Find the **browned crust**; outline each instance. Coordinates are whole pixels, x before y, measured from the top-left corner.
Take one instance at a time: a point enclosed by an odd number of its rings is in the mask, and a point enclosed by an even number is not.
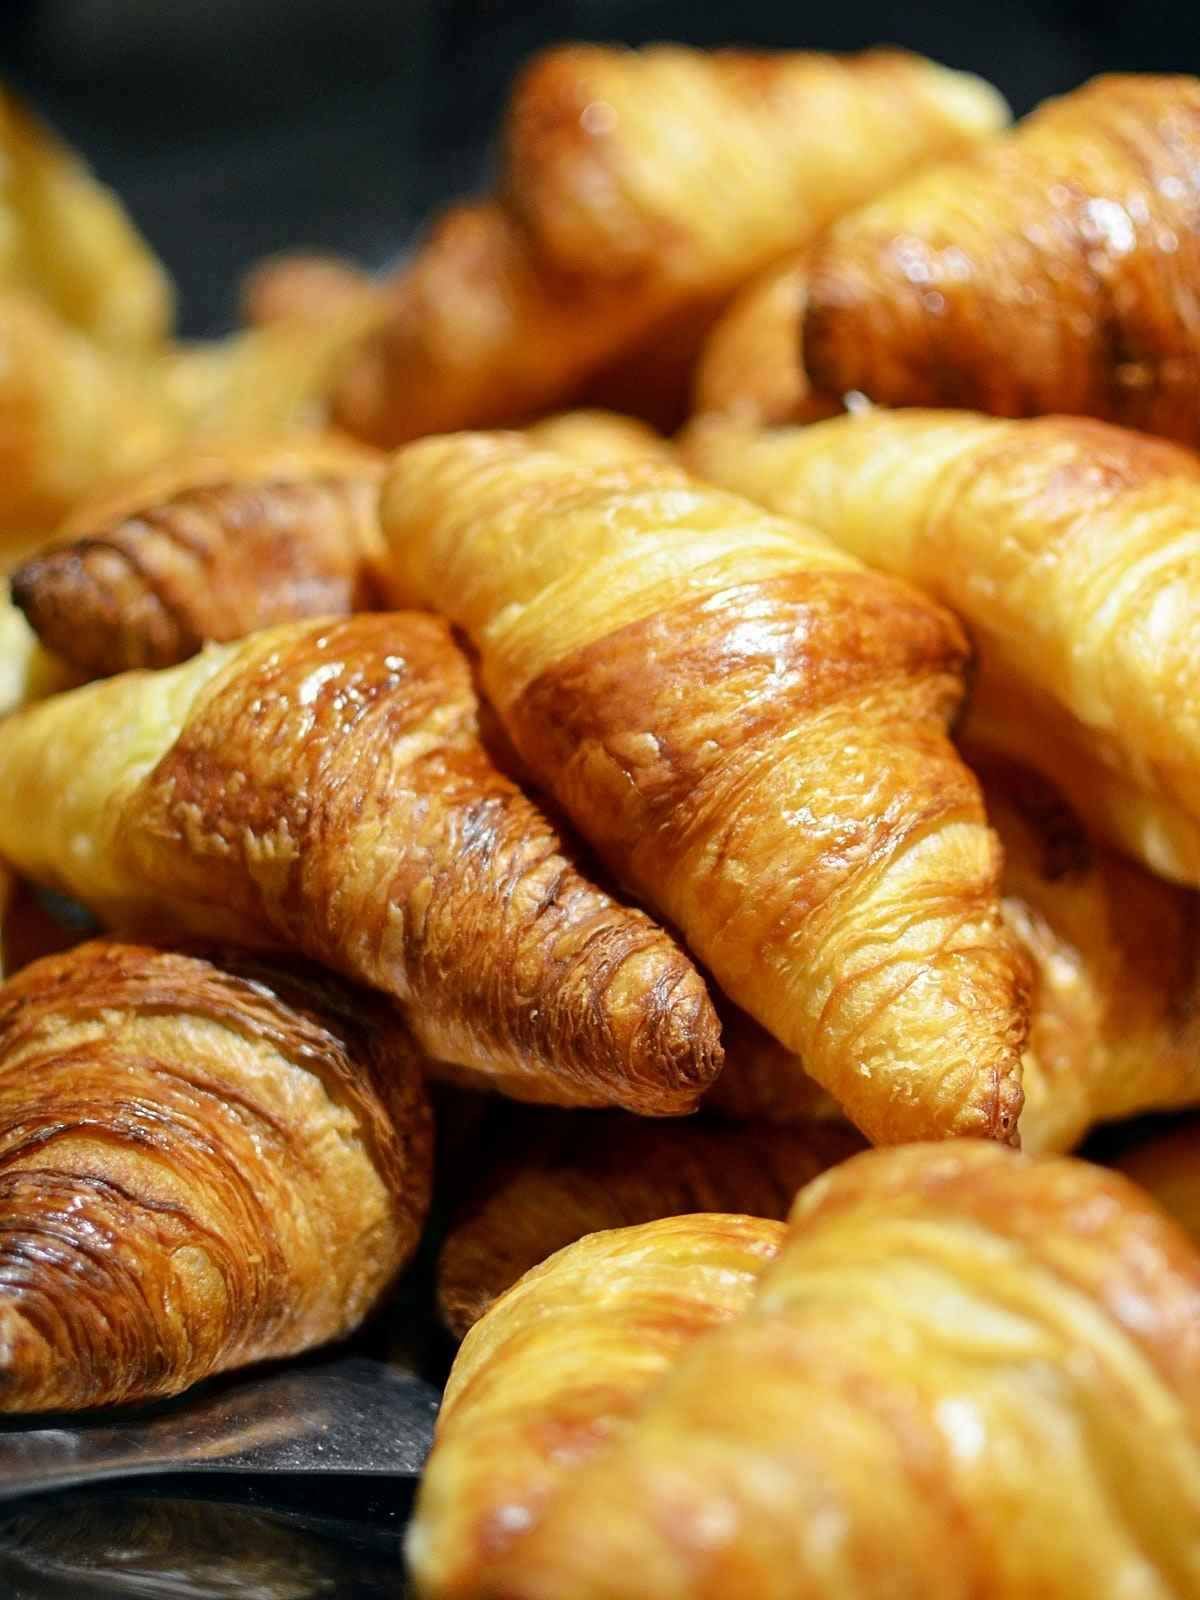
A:
[[[410,614],[357,617],[299,629],[269,653],[234,659],[207,689],[170,751],[146,780],[130,811],[128,845],[168,912],[182,891],[398,998],[426,1052],[533,1098],[588,1104],[616,1103],[651,1115],[687,1111],[721,1066],[719,1027],[703,982],[681,950],[648,917],[616,902],[577,873],[552,827],[520,790],[493,766],[480,744],[468,665],[440,619]]]
[[[1188,77],[1104,77],[1038,111],[1010,136],[992,140],[837,224],[814,257],[802,334],[805,367],[814,387],[835,399],[854,389],[883,404],[969,408],[1011,417],[1060,412],[1091,415],[1195,444],[1200,438],[1200,308],[1191,287],[1200,273],[1200,236],[1195,221],[1200,198],[1200,83]]]
[[[236,639],[261,627],[306,617],[343,614],[370,607],[377,601],[369,563],[378,546],[375,475],[219,484],[190,489],[30,558],[12,575],[12,595],[47,648],[90,676],[105,676],[131,668],[168,666],[188,658],[206,641]]]
[[[204,954],[98,940],[27,966],[0,994],[0,1409],[57,1409],[166,1395],[233,1364],[288,1353],[346,1330],[363,1316],[416,1245],[429,1196],[432,1127],[416,1054],[397,1017],[314,968],[279,965],[224,949]],[[384,1188],[390,1215],[381,1218],[341,1188],[365,1164]],[[317,1133],[353,1147],[348,1163],[312,1146]],[[322,1112],[303,1104],[311,1082],[328,1103]]]
[[[863,1139],[845,1124],[819,1123],[789,1130],[749,1124],[643,1122],[615,1112],[584,1116],[513,1108],[488,1133],[488,1168],[462,1207],[443,1244],[438,1271],[438,1301],[447,1326],[460,1339],[500,1294],[548,1256],[587,1234],[689,1213],[737,1213],[783,1220],[798,1190],[821,1172],[863,1149]]]

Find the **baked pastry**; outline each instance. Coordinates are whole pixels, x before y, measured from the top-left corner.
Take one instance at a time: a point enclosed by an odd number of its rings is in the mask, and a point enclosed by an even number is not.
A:
[[[362,1320],[416,1247],[429,1195],[432,1132],[417,1054],[398,1017],[321,973],[225,952],[209,955],[97,940],[25,967],[0,993],[0,1410],[56,1410],[162,1397],[233,1366],[294,1353],[345,1334]]]
[[[21,706],[70,685],[74,680],[66,666],[48,653],[30,628],[21,612],[12,602],[7,584],[0,582],[0,718]]]
[[[35,880],[59,887],[119,926],[166,927],[248,943],[291,946],[397,999],[425,1053],[520,1097],[569,1104],[618,1104],[647,1114],[689,1111],[720,1067],[719,1027],[702,979],[675,943],[645,915],[618,903],[574,870],[552,825],[492,763],[481,746],[470,669],[443,623],[427,615],[364,615],[270,629],[157,673],[127,673],[53,698],[0,721],[0,854]]]
[[[688,464],[703,476],[816,526],[861,561],[919,584],[962,617],[972,632],[980,663],[968,724],[978,742],[1039,769],[1059,787],[1088,824],[1164,875],[1200,885],[1200,680],[1188,618],[1200,601],[1193,546],[1200,515],[1200,458],[1164,443],[1082,418],[1002,421],[965,413],[872,410],[862,415],[760,433],[716,419],[693,427],[685,448]]]
[[[1033,1152],[1070,1150],[1095,1125],[1149,1110],[1200,1104],[1200,897],[1146,873],[1136,863],[1089,838],[1061,797],[1032,771],[968,747],[968,760],[982,780],[989,818],[1004,847],[1003,905],[1007,921],[1033,960],[1035,975],[1020,1131],[1023,1148]]]
[[[173,295],[167,275],[115,195],[98,181],[82,160],[6,91],[0,90],[0,287],[35,294],[56,315],[103,346],[134,356],[154,350],[167,337],[173,313]]]
[[[687,1345],[744,1310],[764,1269],[776,1258],[785,1232],[780,1222],[731,1215],[679,1216],[583,1238],[530,1272],[495,1304],[464,1340],[448,1382],[437,1424],[437,1440],[420,1488],[417,1514],[410,1526],[406,1551],[421,1595],[465,1597],[486,1592],[486,1576],[514,1540],[526,1537],[563,1481],[624,1428]]]
[[[621,880],[678,929],[727,994],[795,1053],[873,1142],[974,1133],[1015,1138],[1026,1017],[1025,962],[999,919],[999,854],[976,786],[945,734],[961,695],[966,643],[952,618],[905,586],[868,572],[818,536],[655,462],[589,469],[509,435],[463,435],[420,441],[396,455],[380,501],[393,599],[443,610],[479,650],[482,681],[521,758]]]
[[[743,424],[771,425],[838,412],[841,401],[820,405],[811,392],[800,349],[800,333],[808,281],[808,253],[789,258],[745,286],[710,330],[696,366],[693,408],[698,415],[725,415]]]
[[[0,287],[0,568],[56,525],[65,513],[97,480],[112,474],[135,471],[171,448],[178,436],[178,420],[165,404],[147,363],[125,360],[103,349],[59,319],[33,296]]]
[[[382,553],[376,505],[380,465],[364,453],[346,450],[344,461],[331,472],[341,446],[316,436],[261,447],[262,478],[236,471],[254,457],[231,450],[231,475],[189,485],[164,497],[158,491],[164,468],[153,470],[137,509],[92,524],[79,536],[39,551],[12,574],[12,594],[46,647],[90,677],[133,668],[169,666],[192,656],[206,641],[236,639],[265,626],[306,617],[345,614],[374,605],[372,567]],[[196,452],[196,477],[204,478],[223,452]],[[76,509],[73,526],[86,525],[82,507]]]
[[[1144,872],[1136,863],[1092,839],[1058,793],[1031,770],[968,744],[963,754],[982,782],[988,817],[1003,846],[1002,907],[1005,920],[1032,963],[1029,1045],[1023,1060],[1024,1103],[1018,1128],[1022,1148],[1031,1153],[1070,1151],[1098,1124],[1151,1110],[1200,1104],[1200,896]],[[730,1116],[803,1125],[836,1112],[796,1058],[743,1017],[724,1018],[725,1068],[704,1103]]]
[[[604,410],[576,410],[552,415],[525,429],[525,436],[535,447],[554,450],[586,464],[598,465],[647,459],[671,462],[675,459],[672,445],[652,428],[634,417]]]
[[[531,1268],[587,1234],[695,1212],[726,1212],[784,1219],[798,1190],[822,1171],[864,1148],[863,1139],[844,1123],[825,1121],[790,1128],[712,1120],[652,1121],[617,1113],[580,1114],[507,1106],[487,1131],[486,1165],[453,1220],[438,1260],[438,1300],[445,1323],[460,1339],[496,1299]]]
[[[527,1505],[502,1477],[484,1478],[488,1418],[520,1404],[525,1439],[556,1436],[555,1306],[548,1304],[537,1382],[522,1351],[499,1344],[512,1311],[534,1326],[540,1281],[551,1287],[554,1260],[503,1300],[473,1330],[429,1467],[412,1540],[422,1595],[514,1600],[768,1600],[910,1600],[988,1592],[999,1600],[1136,1593],[1158,1600],[1194,1594],[1200,1584],[1200,1341],[1200,1257],[1182,1232],[1125,1179],[1095,1166],[1059,1159],[1038,1163],[994,1145],[964,1142],[866,1153],[838,1167],[801,1192],[782,1251],[744,1311],[689,1342],[580,1462],[566,1452],[530,1513],[508,1521],[505,1507]],[[620,1313],[601,1283],[577,1283],[572,1346]],[[475,1489],[466,1528],[447,1502],[447,1476],[471,1441],[487,1500]],[[604,1346],[590,1348],[593,1391],[604,1395]],[[498,1347],[485,1377],[470,1381],[492,1336]],[[504,1527],[507,1539],[494,1555],[478,1532]],[[653,1247],[642,1250],[641,1279],[654,1284]]]
[[[1007,417],[1065,413],[1091,416],[1200,445],[1200,309],[1190,288],[1200,270],[1200,241],[1194,221],[1200,198],[1200,80],[1188,76],[1106,76],[1041,107],[1014,129],[961,152],[840,219],[815,246],[806,265],[802,315],[780,350],[780,368],[792,366],[798,348],[817,415],[855,391],[880,404],[971,408]]]
[[[670,45],[631,50],[567,44],[542,54],[513,89],[505,124],[499,198],[453,208],[440,219],[407,268],[388,285],[389,318],[346,369],[335,404],[342,423],[377,443],[396,444],[434,431],[520,421],[570,400],[591,378],[669,320],[698,307],[707,313],[753,274],[919,164],[971,143],[1003,124],[1007,111],[997,93],[981,81],[899,52],[880,51],[844,58],[807,53],[700,52]]]

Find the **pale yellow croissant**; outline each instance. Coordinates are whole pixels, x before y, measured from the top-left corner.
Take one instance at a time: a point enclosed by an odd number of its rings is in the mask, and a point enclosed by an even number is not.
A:
[[[179,420],[163,397],[147,363],[128,360],[101,348],[62,320],[30,294],[0,287],[0,568],[9,564],[8,550],[19,552],[55,526],[69,508],[102,477],[140,469],[170,449],[179,437]]]
[[[634,1417],[651,1391],[691,1342],[746,1308],[761,1272],[778,1254],[784,1231],[781,1222],[702,1213],[584,1237],[523,1277],[468,1334],[455,1363],[439,1413],[437,1443],[421,1485],[419,1513],[410,1530],[407,1552],[422,1595],[463,1598],[480,1593],[483,1576],[511,1542],[527,1533],[559,1485]]]
[[[945,734],[962,692],[963,641],[953,620],[907,587],[870,573],[818,536],[656,463],[589,469],[505,435],[462,435],[423,441],[398,453],[380,507],[396,597],[444,610],[478,648],[484,684],[520,756],[620,878],[678,927],[730,997],[781,1039],[874,1141],[969,1133],[1012,1139],[1021,1102],[1019,1061],[1026,1025],[1024,961],[999,921],[998,852],[976,786]]]
[[[410,1538],[421,1595],[435,1600],[941,1600],[1117,1597],[1182,1600],[1200,1591],[1200,1257],[1183,1233],[1122,1177],[1079,1161],[1029,1159],[989,1144],[964,1143],[864,1153],[815,1181],[799,1195],[782,1251],[742,1311],[684,1344],[629,1406],[619,1297],[577,1279],[569,1326],[552,1293],[570,1251],[528,1277],[478,1324],[464,1348]],[[582,1460],[567,1447],[547,1472],[544,1456],[564,1434],[558,1363],[589,1349],[590,1447]],[[653,1236],[636,1241],[643,1294],[656,1287]],[[606,1348],[614,1349],[613,1420],[593,1421],[606,1395]],[[536,1363],[509,1323],[518,1317],[539,1334]],[[504,1415],[520,1415],[520,1445],[487,1426]],[[611,1258],[628,1235],[602,1235]]]
[[[1090,825],[1162,874],[1200,884],[1200,669],[1193,640],[1200,585],[1195,546],[1200,524],[1200,458],[1168,444],[1097,422],[1068,418],[1003,421],[966,413],[873,410],[861,415],[759,433],[716,419],[694,425],[685,450],[692,469],[777,511],[808,521],[865,563],[918,583],[965,619],[979,653],[979,673],[968,722],[973,737],[1044,772]]]
[[[428,615],[363,615],[272,628],[160,672],[131,672],[62,694],[0,720],[0,855],[36,880],[59,887],[117,924],[177,928],[245,943],[292,946],[397,999],[426,1054],[520,1097],[569,1104],[617,1104],[649,1114],[685,1113],[720,1069],[719,1025],[702,979],[676,944],[646,916],[616,901],[577,872],[549,820],[491,762],[481,743],[470,667],[442,622]]]
[[[598,465],[647,459],[671,463],[675,457],[671,445],[652,428],[634,417],[601,409],[581,409],[552,415],[525,429],[525,437],[539,448],[554,450],[586,464]]]
[[[30,115],[12,95],[0,89],[0,286],[35,294],[59,317],[100,344],[136,356],[153,350],[165,339],[172,317],[172,291],[167,275],[117,199],[64,143]]]

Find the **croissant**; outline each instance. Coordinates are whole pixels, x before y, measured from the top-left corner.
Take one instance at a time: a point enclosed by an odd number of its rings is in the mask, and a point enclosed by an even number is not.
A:
[[[799,345],[808,279],[808,253],[789,258],[746,286],[734,299],[709,332],[697,362],[694,383],[694,411],[700,415],[725,415],[747,424],[772,425],[800,419],[809,420],[840,410],[840,404],[820,404],[810,390]]]
[[[818,1122],[796,1129],[743,1123],[646,1121],[620,1113],[578,1114],[511,1107],[488,1136],[488,1166],[452,1224],[438,1260],[438,1296],[444,1322],[460,1339],[495,1299],[533,1267],[586,1234],[704,1210],[784,1219],[799,1188],[827,1168],[863,1149],[862,1139],[845,1124]]]
[[[79,538],[106,524],[123,520],[189,491],[226,485],[253,485],[265,481],[292,482],[317,477],[367,476],[378,470],[379,453],[339,433],[297,428],[277,431],[192,436],[179,442],[169,453],[137,471],[104,479],[93,486],[72,508],[57,530],[61,537]]]
[[[982,783],[989,820],[1003,845],[1002,907],[1007,924],[1031,960],[1033,975],[1029,1043],[1023,1065],[1024,1104],[1019,1125],[1022,1148],[1031,1153],[1068,1151],[1096,1125],[1145,1111],[1200,1103],[1200,898],[1146,873],[1133,862],[1092,840],[1056,791],[1030,770],[968,744],[964,754]],[[798,1060],[742,1018],[724,1019],[726,1065],[705,1103],[731,1116],[804,1124],[832,1113]]]
[[[9,1411],[61,1409],[159,1397],[233,1366],[293,1353],[344,1334],[361,1320],[416,1247],[428,1199],[432,1134],[418,1058],[398,1019],[315,971],[283,970],[244,956],[185,954],[144,946],[95,941],[29,966],[0,989],[0,1408]]]
[[[1145,1190],[1188,1234],[1196,1244],[1200,1246],[1200,1120],[1193,1118],[1184,1120],[1139,1142],[1130,1150],[1123,1154],[1117,1164],[1122,1172]]]
[[[720,1067],[719,1026],[702,980],[677,946],[644,915],[617,903],[573,869],[552,826],[483,753],[469,667],[444,624],[430,617],[363,614],[351,619],[284,625],[157,673],[130,673],[58,696],[0,722],[0,855],[35,880],[59,887],[120,926],[174,926],[243,943],[289,945],[397,999],[425,1052],[521,1097],[674,1114],[689,1110]]]
[[[481,1579],[513,1541],[526,1538],[561,1483],[630,1423],[657,1384],[691,1343],[744,1310],[764,1269],[776,1258],[785,1232],[780,1222],[735,1215],[679,1216],[582,1238],[526,1275],[469,1332],[458,1354],[439,1413],[435,1447],[419,1490],[418,1514],[408,1530],[407,1555],[421,1595],[465,1597],[481,1593]]]
[[[165,340],[173,314],[171,286],[165,272],[113,193],[103,186],[77,156],[9,94],[0,89],[0,286],[38,295],[54,313],[101,344],[133,355],[151,350]]]
[[[377,280],[352,262],[333,256],[289,252],[261,260],[246,276],[241,287],[241,311],[246,322],[255,327],[283,321],[319,323],[387,289],[387,280]]]
[[[173,446],[180,425],[144,365],[125,361],[101,349],[30,296],[0,289],[0,566],[6,566],[5,549],[49,531],[92,484],[108,475],[135,471]]]
[[[312,616],[342,614],[370,607],[375,597],[370,566],[382,553],[376,506],[379,470],[375,461],[353,461],[352,470],[326,475],[322,463],[337,450],[317,441],[310,461],[296,445],[296,474],[189,487],[162,500],[153,494],[134,511],[92,526],[85,535],[40,551],[15,571],[12,594],[45,646],[88,676],[107,675],[134,667],[162,667],[188,659],[208,640],[232,640],[271,624]]]
[[[804,308],[794,338],[780,348],[780,363],[790,368],[799,343],[806,380],[821,409],[856,391],[884,405],[951,406],[1017,417],[1063,412],[1091,416],[1200,445],[1200,307],[1190,289],[1200,270],[1195,214],[1200,198],[1200,79],[1140,75],[1103,77],[1041,108],[1012,131],[966,149],[839,220],[814,249],[805,270]]]
[[[640,460],[656,460],[670,464],[675,458],[671,445],[654,430],[636,418],[603,410],[576,410],[553,415],[527,428],[524,436],[539,449],[550,449],[585,464],[600,465]]]
[[[1059,1159],[1039,1164],[996,1146],[965,1144],[864,1153],[801,1192],[782,1251],[744,1310],[683,1346],[637,1407],[578,1463],[569,1458],[538,1492],[537,1513],[507,1522],[505,1488],[474,1509],[474,1527],[516,1527],[494,1558],[480,1542],[465,1551],[464,1531],[437,1494],[422,1495],[413,1541],[424,1595],[500,1600],[727,1600],[916,1600],[987,1593],[998,1600],[1132,1594],[1163,1600],[1200,1591],[1200,1342],[1200,1257],[1183,1234],[1128,1182],[1095,1166]],[[558,1412],[554,1304],[549,1305],[539,1387],[500,1349],[486,1390],[465,1383],[519,1295],[531,1323],[545,1267],[497,1305],[472,1333],[427,1475],[439,1483],[472,1433],[478,1447],[472,1468],[485,1481],[486,1417],[520,1401],[526,1438],[554,1428]],[[613,1317],[600,1286],[578,1285],[572,1345]],[[590,1381],[604,1393],[604,1354],[594,1350]],[[648,1250],[640,1271],[656,1282]]]
[[[784,514],[801,517],[867,563],[919,584],[965,619],[978,647],[981,668],[969,724],[977,741],[1042,770],[1090,825],[1163,875],[1200,884],[1200,686],[1188,618],[1200,602],[1192,545],[1200,513],[1200,459],[1172,446],[1091,421],[1063,417],[1007,422],[968,414],[876,412],[757,435],[733,423],[710,420],[691,429],[684,453],[693,469]]]
[[[72,682],[72,676],[64,665],[46,652],[11,599],[6,585],[0,585],[0,718],[21,706],[67,686]]]
[[[666,45],[640,51],[565,45],[542,54],[515,86],[507,115],[500,200],[454,208],[440,220],[406,272],[388,286],[391,316],[347,367],[334,402],[343,425],[373,441],[392,445],[430,432],[520,420],[564,402],[592,376],[654,331],[657,324],[695,306],[706,308],[852,205],[860,203],[923,162],[974,141],[1002,124],[1007,114],[997,93],[981,81],[894,51],[842,59],[814,54],[705,53]]]
[[[904,586],[866,571],[817,536],[654,462],[590,469],[509,436],[466,435],[422,441],[397,454],[380,502],[394,598],[443,610],[479,649],[483,683],[521,758],[623,882],[676,926],[728,995],[788,1046],[874,1142],[972,1132],[1011,1139],[1021,1103],[1019,1058],[1026,1024],[1024,962],[999,921],[999,859],[976,786],[945,735],[960,696],[965,642],[952,618]]]

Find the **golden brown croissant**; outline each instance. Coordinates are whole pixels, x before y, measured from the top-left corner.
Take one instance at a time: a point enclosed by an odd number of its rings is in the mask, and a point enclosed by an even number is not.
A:
[[[460,435],[414,443],[396,457],[380,503],[395,596],[444,610],[479,649],[483,682],[522,760],[621,879],[678,928],[730,997],[796,1053],[874,1142],[971,1132],[1013,1138],[1021,1101],[1019,1061],[1026,1026],[1024,961],[999,921],[999,855],[975,784],[945,734],[961,693],[964,642],[953,619],[906,587],[868,572],[819,537],[655,462],[589,469],[509,435]]]
[[[61,888],[119,925],[170,926],[242,942],[288,944],[394,997],[429,1057],[462,1067],[521,1097],[670,1114],[688,1111],[720,1067],[719,1027],[702,980],[680,949],[649,918],[614,901],[573,869],[552,826],[487,757],[480,743],[470,668],[443,623],[427,615],[361,615],[350,619],[284,625],[157,673],[129,673],[55,697],[0,722],[0,854],[34,879]]]
[[[1200,271],[1200,239],[1194,221],[1200,198],[1200,79],[1112,75],[1044,106],[1016,128],[932,168],[836,223],[812,253],[800,334],[803,364],[813,392],[830,403],[855,390],[882,404],[970,407],[1006,417],[1063,412],[1093,416],[1200,445],[1200,305],[1191,289]]]
[[[618,1113],[583,1114],[507,1107],[487,1133],[487,1166],[448,1231],[438,1265],[438,1295],[443,1319],[461,1338],[495,1299],[533,1267],[585,1235],[674,1215],[712,1211],[784,1219],[798,1190],[819,1173],[863,1149],[863,1139],[844,1123],[816,1122],[793,1128],[714,1121],[649,1121]]]
[[[430,1122],[417,1055],[397,1017],[314,970],[281,969],[247,956],[187,954],[98,940],[29,966],[0,989],[0,1410],[21,1411],[71,1408],[167,1395],[230,1366],[290,1354],[344,1334],[363,1318],[416,1246],[428,1198],[431,1161]]]
[[[165,273],[117,199],[51,131],[31,117],[14,97],[0,90],[0,286],[38,295],[54,313],[101,344],[133,354],[153,349],[166,337],[173,312],[171,287]]]
[[[967,760],[982,782],[988,817],[1004,848],[1003,907],[1005,919],[1031,960],[1034,977],[1019,1129],[1022,1147],[1032,1153],[1069,1151],[1096,1124],[1146,1110],[1200,1104],[1200,898],[1153,876],[1090,838],[1059,794],[1033,771],[968,745]],[[726,1065],[705,1103],[729,1115],[779,1123],[804,1123],[831,1113],[798,1060],[743,1018],[725,1018]]]
[[[566,45],[541,55],[518,82],[509,105],[500,200],[454,208],[439,221],[408,269],[388,286],[391,317],[347,368],[337,398],[338,416],[353,431],[386,445],[453,428],[519,421],[568,400],[593,375],[655,331],[656,325],[695,306],[705,309],[837,216],[924,162],[982,137],[1005,121],[1004,104],[987,84],[895,51],[848,58],[802,53],[699,52],[666,45],[640,51]]]
[[[172,447],[178,436],[179,422],[146,368],[106,352],[63,322],[31,296],[0,290],[0,550],[50,530],[93,483],[108,475],[137,470]]]
[[[1040,769],[1059,787],[1088,823],[1163,874],[1200,884],[1200,679],[1190,618],[1200,603],[1194,544],[1200,517],[1200,458],[1170,445],[1085,419],[1051,418],[1007,422],[961,412],[874,412],[758,434],[727,421],[709,420],[692,428],[685,451],[692,469],[775,510],[806,520],[866,563],[917,583],[957,612],[970,626],[981,665],[969,724],[977,741]]]
[[[325,451],[318,449],[315,473],[188,488],[165,499],[148,498],[134,513],[94,525],[81,537],[42,550],[17,568],[12,577],[12,595],[46,647],[90,677],[136,668],[170,666],[193,655],[206,641],[236,639],[265,626],[306,617],[343,614],[372,607],[375,597],[372,567],[382,553],[377,512],[379,466],[371,460],[332,477],[319,471]]]
[[[868,1153],[845,1163],[801,1192],[782,1252],[744,1311],[683,1347],[631,1416],[577,1465],[568,1458],[495,1558],[466,1539],[441,1496],[422,1496],[412,1541],[425,1596],[515,1600],[900,1600],[1141,1595],[1147,1600],[1179,1600],[1200,1591],[1200,1257],[1183,1234],[1128,1182],[1093,1165],[1058,1159],[1037,1163],[995,1146],[968,1143]],[[514,1355],[509,1394],[500,1350],[486,1392],[452,1378],[457,1401],[440,1433],[426,1481],[437,1484],[472,1433],[479,1444],[472,1469],[486,1482],[484,1415],[520,1401],[527,1438],[556,1423],[552,1305],[539,1389]],[[600,1285],[596,1300],[579,1284],[572,1343],[613,1317]],[[504,1526],[502,1496],[473,1507],[475,1527]],[[500,1335],[511,1295],[472,1331],[476,1350],[486,1348],[493,1317]],[[514,1293],[533,1303],[540,1287],[534,1274]],[[595,1351],[590,1378],[603,1393],[603,1353]]]
[[[437,1443],[421,1486],[418,1516],[411,1528],[407,1552],[422,1595],[464,1597],[480,1593],[480,1579],[512,1541],[526,1537],[565,1476],[574,1472],[629,1424],[661,1378],[693,1341],[746,1308],[760,1274],[777,1256],[785,1229],[778,1222],[733,1215],[678,1216],[581,1239],[522,1278],[467,1335],[454,1366],[438,1420]]]
[[[584,464],[598,465],[640,460],[657,460],[669,463],[675,460],[673,447],[654,430],[636,418],[604,410],[576,410],[553,415],[527,428],[524,433],[530,443],[541,449],[552,449]]]
[[[1123,1173],[1144,1188],[1165,1211],[1184,1228],[1195,1243],[1200,1245],[1200,1119],[1190,1118],[1179,1122],[1142,1140],[1121,1156],[1117,1164]]]

